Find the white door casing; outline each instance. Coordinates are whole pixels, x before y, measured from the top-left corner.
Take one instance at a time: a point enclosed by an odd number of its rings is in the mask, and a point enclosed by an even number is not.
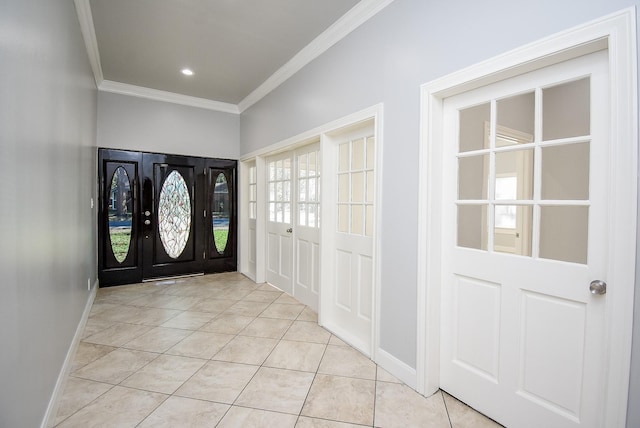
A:
[[[605,172],[605,192],[609,194],[605,211],[609,221],[600,235],[606,238],[603,251],[607,256],[604,262],[609,291],[603,299],[595,300],[595,306],[604,306],[602,324],[603,348],[607,350],[595,372],[606,373],[602,397],[604,404],[596,415],[581,412],[575,419],[598,426],[625,426],[629,367],[635,247],[637,144],[637,129],[635,39],[635,11],[630,9],[554,36],[423,86],[422,91],[422,104],[424,116],[421,152],[421,180],[420,209],[427,223],[421,226],[419,252],[420,260],[419,285],[418,390],[429,393],[439,386],[440,364],[445,365],[439,358],[441,337],[439,325],[442,316],[446,329],[461,327],[444,320],[448,314],[441,313],[438,303],[442,291],[449,300],[461,296],[447,295],[445,273],[448,256],[439,253],[451,231],[440,234],[440,229],[447,219],[438,208],[447,196],[439,181],[446,172],[441,164],[443,133],[443,100],[454,95],[608,47],[608,69],[610,76],[605,84],[611,108],[603,114],[612,123],[604,138],[607,144],[605,156],[610,156],[611,169]],[[503,308],[505,315],[518,317],[520,309],[545,319],[567,311],[574,313],[573,321],[581,320],[580,305],[570,296],[562,296],[565,300],[547,297],[554,289],[542,281],[543,290],[522,292],[516,288],[517,309]],[[478,265],[470,276],[460,275],[455,290],[465,295],[457,302],[474,308],[479,299],[489,306],[499,303],[514,290],[498,286],[504,278],[491,281],[472,279],[485,274],[496,276],[492,269]],[[592,272],[579,272],[579,264],[562,262],[547,262],[553,269],[554,282],[570,282],[577,272],[583,275],[583,289],[587,289]],[[524,322],[502,334],[527,334],[529,342],[550,343],[563,336],[555,332],[549,336],[537,325]],[[547,387],[543,376],[526,384],[532,402],[538,400],[542,406],[554,410],[550,399],[573,394],[565,385],[555,397],[553,392],[544,397],[535,397]],[[579,340],[572,338],[561,346],[576,352],[583,346],[588,347],[591,339]],[[511,368],[531,375],[543,365],[521,366],[517,359]],[[484,364],[477,377],[491,378],[496,369],[493,364]],[[502,333],[500,318],[483,323]],[[499,255],[518,261],[508,271],[518,267],[528,257]],[[591,328],[593,320],[588,317],[592,301],[588,301],[585,321]],[[596,240],[598,231],[590,228],[588,238]],[[596,364],[588,361],[593,354],[585,351],[585,364]],[[563,403],[567,415],[566,407],[578,406],[570,400]],[[537,212],[533,222],[539,226],[541,212]],[[593,255],[591,245],[587,266],[591,267]],[[566,324],[562,328],[567,332],[578,327]],[[491,360],[492,354],[482,351],[486,362]],[[540,354],[542,361],[550,362],[548,355]],[[462,320],[462,327],[467,329],[470,320]],[[500,368],[506,371],[509,367],[503,363]],[[565,269],[570,263],[577,269]],[[598,336],[589,327],[589,335]],[[523,386],[523,377],[519,376],[519,385]],[[538,248],[539,242],[533,242],[533,249]],[[501,342],[514,340],[500,337]],[[520,266],[524,272],[531,267]]]

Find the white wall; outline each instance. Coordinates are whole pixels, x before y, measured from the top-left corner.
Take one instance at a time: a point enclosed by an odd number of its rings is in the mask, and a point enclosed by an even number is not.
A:
[[[453,0],[437,2],[420,0],[397,0],[373,18],[311,63],[266,97],[242,114],[241,129],[241,154],[248,153],[380,102],[384,102],[383,206],[381,260],[382,279],[381,314],[381,348],[412,367],[416,365],[416,250],[419,130],[419,85],[426,82],[533,41],[627,7],[640,4],[639,0],[539,0],[535,1],[493,0],[480,2]],[[640,380],[636,378],[632,381],[631,403],[640,401]],[[640,408],[629,406],[630,426],[640,419]],[[634,355],[634,374],[640,370],[640,356],[637,351]],[[636,338],[640,327],[640,321],[636,321]]]
[[[90,208],[90,199],[94,194],[96,179],[96,151],[95,146],[97,93],[73,2],[69,0],[3,0],[0,4],[0,197],[2,204],[0,219],[0,427],[37,427],[41,424],[64,360],[90,294],[87,288],[87,279],[93,284],[96,278],[96,211]]]
[[[220,112],[194,107],[186,106],[113,93],[100,92],[98,98],[98,134],[97,139],[99,147],[162,153],[167,153],[229,159],[239,159],[239,147],[240,115]]]

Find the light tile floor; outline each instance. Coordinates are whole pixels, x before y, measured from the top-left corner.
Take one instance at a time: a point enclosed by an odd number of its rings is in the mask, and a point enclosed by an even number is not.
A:
[[[317,315],[309,308],[267,284],[258,285],[236,272],[99,289],[68,379],[55,422],[57,427],[278,427],[326,428],[373,427],[403,427],[495,428],[499,425],[443,392],[423,397],[317,324]]]

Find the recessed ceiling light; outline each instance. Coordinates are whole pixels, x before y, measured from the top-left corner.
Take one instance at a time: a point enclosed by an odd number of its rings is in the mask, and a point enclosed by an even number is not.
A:
[[[186,76],[192,76],[194,74],[192,70],[188,68],[185,68],[181,70],[181,73]]]

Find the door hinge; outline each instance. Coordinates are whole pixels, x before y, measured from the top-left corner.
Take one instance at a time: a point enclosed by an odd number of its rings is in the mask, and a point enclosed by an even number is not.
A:
[[[206,219],[207,215],[207,210],[203,210],[203,215]]]
[[[203,260],[206,259],[206,251],[204,251],[203,254]]]

